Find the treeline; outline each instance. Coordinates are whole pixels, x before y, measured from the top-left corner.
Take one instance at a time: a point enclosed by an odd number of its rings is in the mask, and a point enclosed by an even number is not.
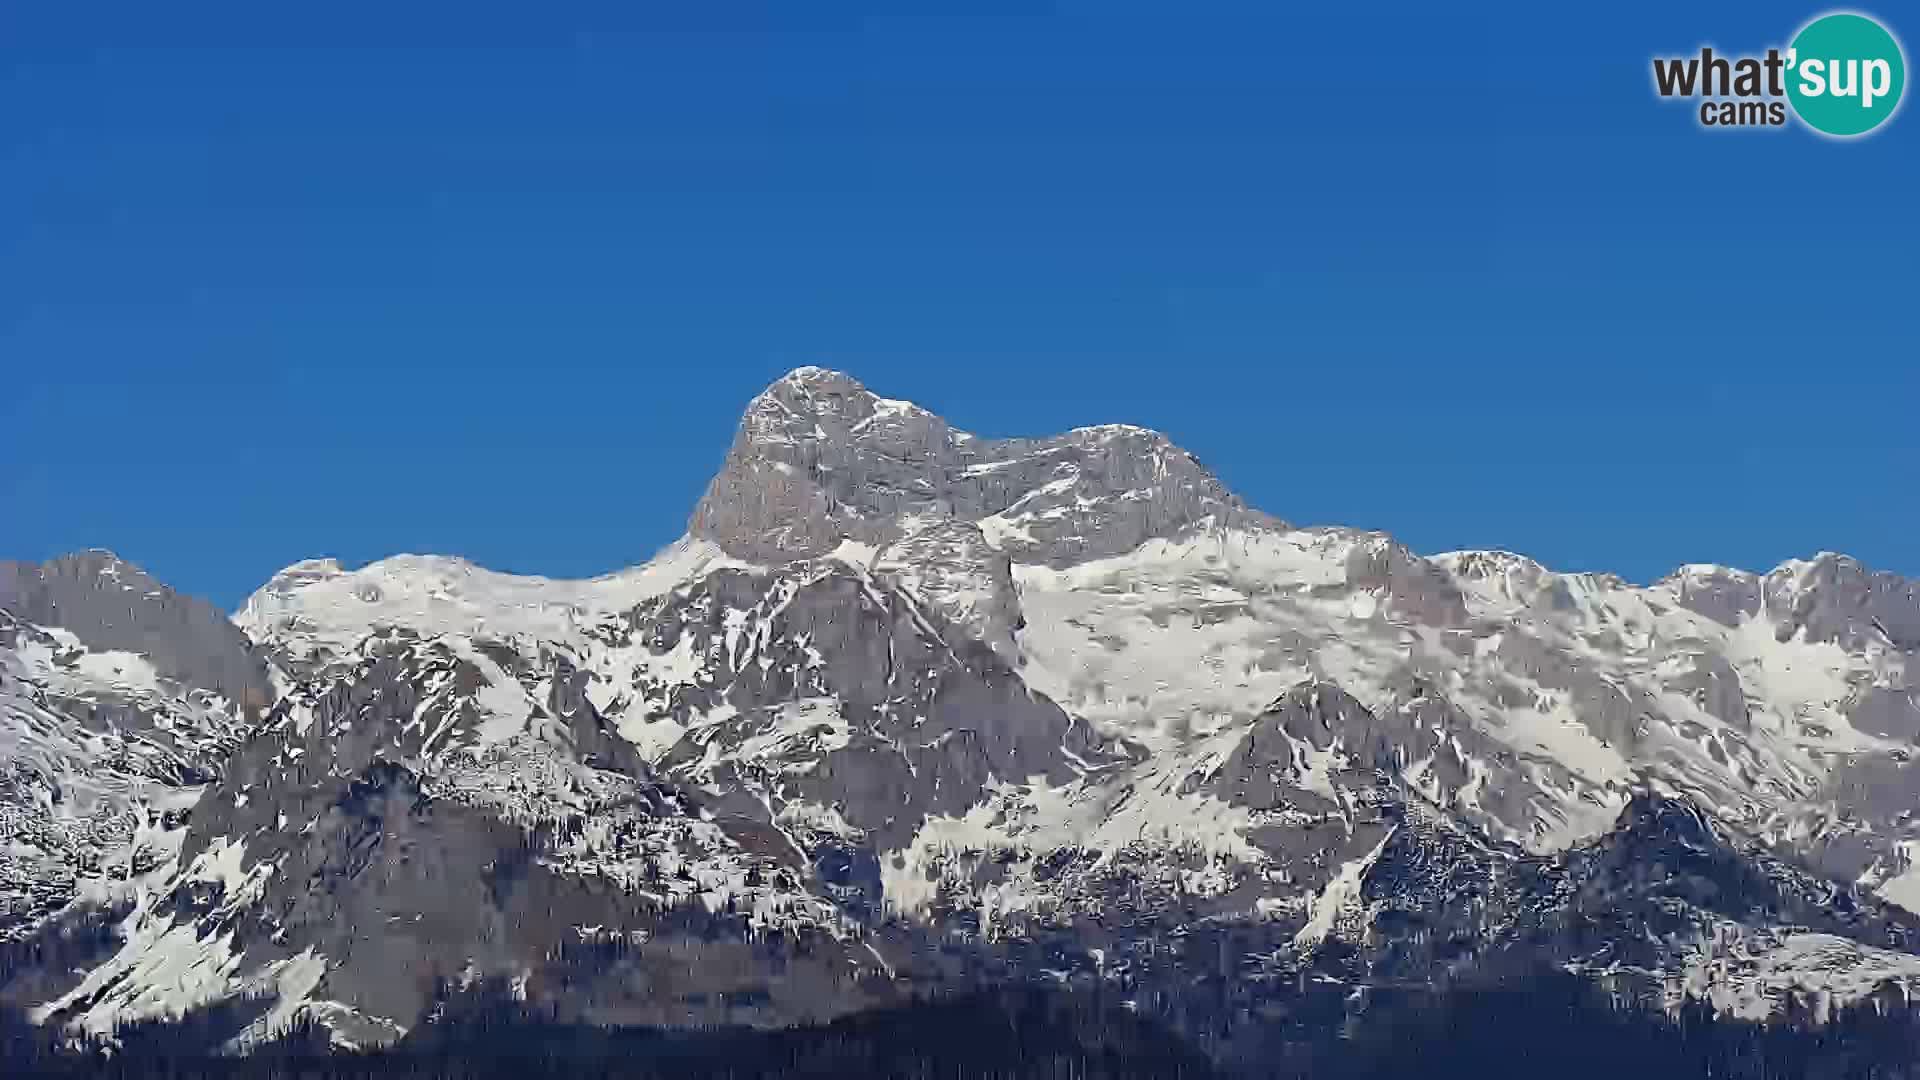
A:
[[[0,1011],[0,1047],[5,1050],[6,1076],[285,1080],[472,1077],[653,1080],[657,1078],[908,1077],[920,1080],[1033,1077],[1085,1080],[1108,1078],[1205,1078],[1218,1075],[1195,1049],[1131,1014],[1095,1012],[1065,994],[1031,993],[980,995],[862,1013],[828,1024],[772,1031],[729,1030],[669,1031],[562,1023],[508,1000],[467,1000],[390,1048],[368,1052],[329,1052],[325,1033],[306,1024],[243,1057],[221,1057],[212,1050],[246,1025],[259,1009],[233,1006],[173,1024],[134,1024],[116,1032],[117,1047],[59,1048],[53,1034]]]
[[[1429,1080],[1545,1075],[1557,1080],[1710,1077],[1731,1080],[1894,1080],[1920,1076],[1920,1023],[1910,1005],[1882,1000],[1839,1011],[1824,1023],[1787,1019],[1761,1024],[1718,1018],[1693,1005],[1674,1015],[1614,1005],[1581,979],[1547,976],[1505,986],[1453,991],[1373,991],[1357,1002],[1344,989],[1313,997],[1288,1016],[1241,1020],[1271,1037],[1212,1047],[1227,1063],[1215,1064],[1198,1048],[1128,1009],[1080,995],[1028,990],[982,993],[862,1013],[829,1024],[784,1030],[669,1032],[568,1024],[494,994],[465,999],[394,1046],[377,1052],[328,1052],[324,1032],[303,1027],[243,1058],[216,1056],[209,1049],[251,1019],[256,1010],[244,1007],[179,1025],[138,1025],[121,1031],[118,1049],[56,1047],[52,1033],[0,1012],[0,1043],[6,1076],[325,1079],[442,1077],[667,1078],[903,1077],[917,1080],[1259,1077],[1327,1079],[1416,1076]]]
[[[1323,1078],[1393,1077],[1454,1078],[1541,1075],[1560,1080],[1644,1080],[1691,1077],[1737,1080],[1892,1080],[1920,1076],[1920,1013],[1904,1002],[1866,1001],[1817,1021],[1813,1009],[1795,1001],[1779,1016],[1763,1024],[1715,1016],[1705,1003],[1690,1002],[1674,1015],[1610,1002],[1584,979],[1563,975],[1451,994],[1405,990],[1376,999],[1339,1043],[1311,1039],[1310,1067],[1287,1074]]]

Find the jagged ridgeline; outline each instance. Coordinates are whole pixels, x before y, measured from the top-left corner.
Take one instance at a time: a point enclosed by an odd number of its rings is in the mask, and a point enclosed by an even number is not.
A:
[[[447,1058],[486,1044],[671,1047],[689,1054],[887,1054],[1000,1068],[938,1039],[1008,1025],[1063,1069],[1332,1067],[1322,1048],[1385,1065],[1449,1027],[1507,1024],[1545,1001],[1653,1065],[1698,1051],[1773,1062],[1816,1032],[1901,1030],[1920,971],[1917,739],[1920,602],[1913,583],[1828,553],[1763,573],[1694,565],[1646,587],[1487,550],[1422,556],[1375,532],[1292,526],[1251,508],[1161,434],[1114,424],[1032,439],[981,439],[830,370],[795,370],[754,399],[684,538],[644,565],[582,582],[496,574],[455,558],[403,555],[356,569],[315,558],[278,573],[229,619],[104,551],[0,568],[0,987],[13,1039],[230,1054],[332,1050]],[[877,1019],[934,1042],[874,1043]]]

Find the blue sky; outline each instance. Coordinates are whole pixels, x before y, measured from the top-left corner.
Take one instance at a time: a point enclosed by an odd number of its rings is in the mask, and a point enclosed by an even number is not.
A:
[[[1651,91],[1650,56],[1779,45],[1820,6],[1741,3],[1503,6],[1474,15],[1416,3],[1298,13],[1288,5],[953,5],[947,13],[884,17],[826,4],[568,7],[457,5],[8,5],[0,14],[0,558],[109,546],[175,584],[231,606],[284,563],[326,553],[354,563],[401,551],[455,552],[500,569],[577,576],[636,562],[678,535],[751,394],[793,365],[832,365],[985,435],[1032,434],[1115,420],[1165,429],[1255,504],[1292,521],[1383,528],[1423,551],[1490,545],[1646,581],[1685,561],[1761,567],[1826,548],[1920,575],[1920,303],[1915,302],[1920,120],[1911,107],[1868,140],[1834,144],[1801,131],[1709,132]],[[1913,49],[1920,22],[1883,10]]]

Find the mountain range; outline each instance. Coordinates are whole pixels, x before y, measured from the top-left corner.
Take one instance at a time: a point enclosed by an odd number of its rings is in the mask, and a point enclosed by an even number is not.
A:
[[[1105,424],[1046,438],[984,439],[834,371],[802,367],[755,397],[683,537],[646,564],[583,582],[498,574],[453,557],[401,555],[352,570],[324,557],[289,565],[228,616],[102,550],[0,567],[0,993],[45,1027],[109,1037],[123,1025],[229,1009],[235,1051],[309,1024],[341,1046],[385,1046],[440,1016],[463,989],[487,985],[573,1023],[659,1027],[820,1023],[944,989],[1036,984],[1094,989],[1233,1058],[1246,1025],[1308,992],[1474,984],[1540,970],[1570,973],[1655,1010],[1697,1005],[1746,1019],[1898,999],[1920,986],[1920,765],[1920,587],[1831,552],[1761,572],[1692,564],[1644,587],[1495,550],[1419,555],[1382,533],[1293,525],[1246,505],[1192,456],[1153,430]]]

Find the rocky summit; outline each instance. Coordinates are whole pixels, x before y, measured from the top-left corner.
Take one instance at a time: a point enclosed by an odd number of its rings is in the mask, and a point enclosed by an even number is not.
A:
[[[1555,571],[1508,551],[1417,554],[1382,533],[1293,526],[1248,506],[1164,435],[1119,424],[1042,438],[984,439],[836,372],[806,367],[757,395],[682,538],[645,565],[581,582],[497,574],[456,558],[402,555],[355,569],[314,558],[280,572],[229,618],[102,551],[0,568],[0,995],[46,1028],[97,1034],[225,1010],[224,1046],[239,1051],[302,1024],[345,1046],[385,1046],[442,1014],[463,989],[488,985],[572,1023],[666,1027],[821,1023],[945,988],[1063,985],[1096,991],[1177,1031],[1205,1031],[1216,1058],[1251,1052],[1221,1017],[1267,1017],[1315,985],[1349,991],[1494,980],[1534,968],[1570,973],[1648,1006],[1763,1018],[1813,1002],[1813,1015],[1920,987],[1920,765],[1920,588],[1830,552],[1763,572],[1690,565],[1651,585]]]

